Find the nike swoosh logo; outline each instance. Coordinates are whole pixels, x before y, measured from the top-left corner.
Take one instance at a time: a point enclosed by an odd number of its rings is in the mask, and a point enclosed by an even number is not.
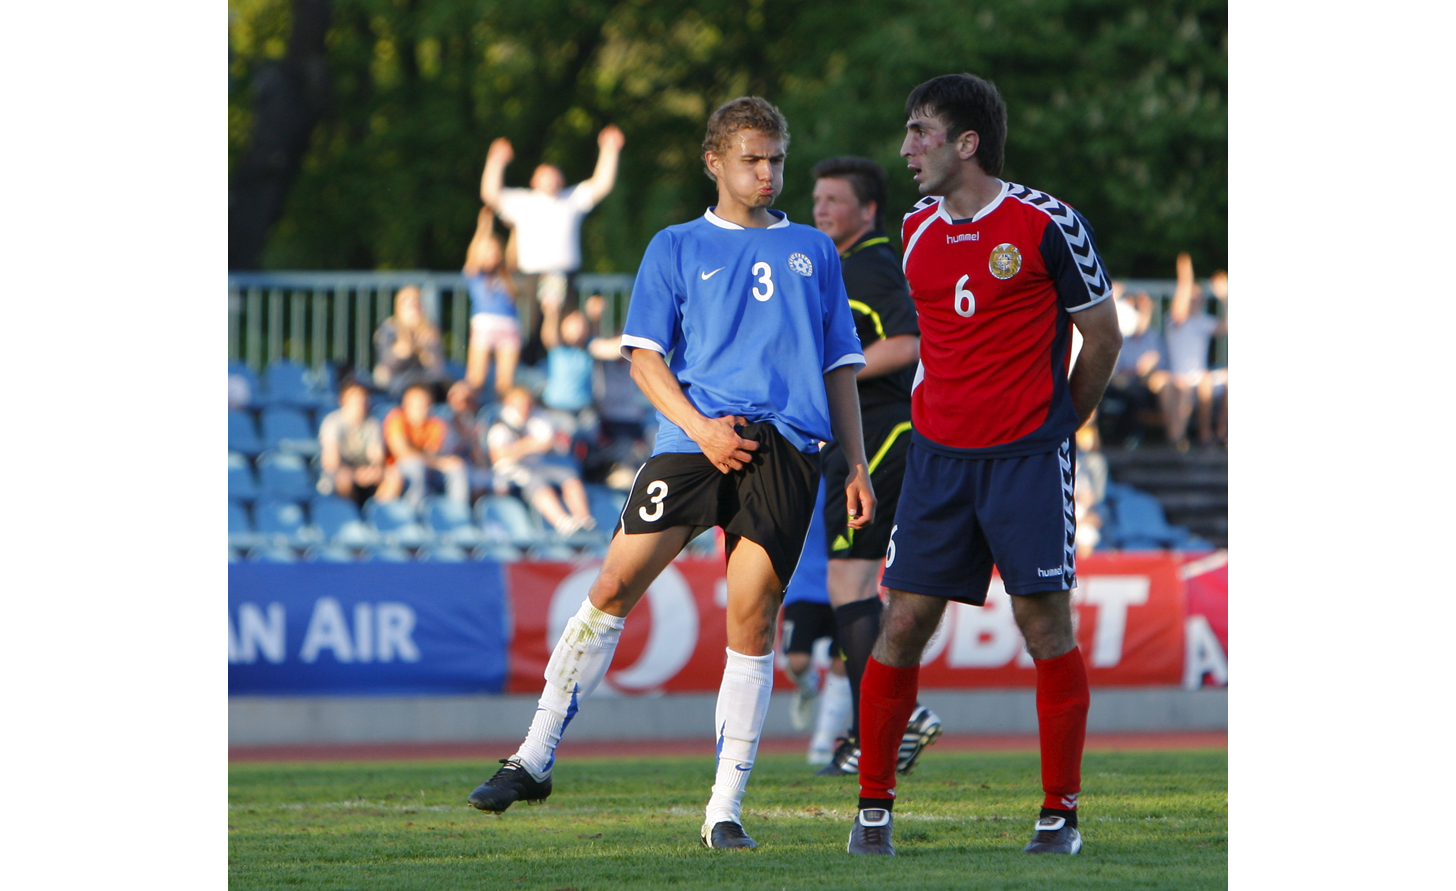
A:
[[[701,278],[704,282],[709,279],[719,271],[727,267],[720,267],[710,272],[705,272],[701,273]]]

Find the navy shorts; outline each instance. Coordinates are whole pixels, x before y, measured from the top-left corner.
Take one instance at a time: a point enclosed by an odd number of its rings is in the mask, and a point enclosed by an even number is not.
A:
[[[882,583],[886,588],[984,605],[994,564],[1011,595],[1070,590],[1075,584],[1075,550],[1074,459],[1069,439],[1053,452],[1021,457],[976,459],[944,456],[922,446],[917,437],[911,444]]]

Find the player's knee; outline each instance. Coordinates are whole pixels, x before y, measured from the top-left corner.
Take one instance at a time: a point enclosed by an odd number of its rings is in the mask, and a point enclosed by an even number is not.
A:
[[[589,599],[596,608],[615,615],[625,615],[623,609],[631,607],[627,581],[621,574],[604,567],[589,591]]]

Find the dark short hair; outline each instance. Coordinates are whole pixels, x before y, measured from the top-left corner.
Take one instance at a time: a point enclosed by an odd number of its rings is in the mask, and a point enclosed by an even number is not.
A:
[[[841,156],[827,159],[818,163],[811,172],[816,181],[824,178],[841,179],[848,182],[858,202],[863,205],[873,201],[876,208],[874,226],[882,227],[884,210],[887,199],[887,174],[883,167],[871,159],[853,156]]]
[[[970,74],[951,74],[935,78],[916,87],[908,97],[905,109],[907,118],[920,111],[941,119],[947,126],[947,142],[952,141],[967,130],[978,134],[979,142],[975,158],[985,173],[991,176],[999,176],[1003,166],[1007,124],[1006,104],[992,82]]]
[[[726,153],[729,147],[729,141],[734,134],[743,129],[755,130],[780,141],[784,150],[788,149],[789,137],[787,121],[781,112],[764,98],[749,96],[732,99],[717,109],[709,118],[702,147],[704,152],[712,152],[720,156]],[[716,180],[704,161],[704,170],[710,178]]]

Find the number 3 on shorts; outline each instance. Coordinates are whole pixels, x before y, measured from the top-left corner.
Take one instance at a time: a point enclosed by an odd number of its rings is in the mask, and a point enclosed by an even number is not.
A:
[[[653,509],[650,513],[646,505],[639,507],[639,515],[645,522],[655,522],[663,516],[664,508],[662,503],[668,492],[668,485],[663,480],[656,480],[647,485],[646,491],[649,495]]]
[[[885,566],[887,568],[893,564],[896,553],[896,548],[894,538],[899,526],[895,524],[892,528],[890,539],[886,555]]]

